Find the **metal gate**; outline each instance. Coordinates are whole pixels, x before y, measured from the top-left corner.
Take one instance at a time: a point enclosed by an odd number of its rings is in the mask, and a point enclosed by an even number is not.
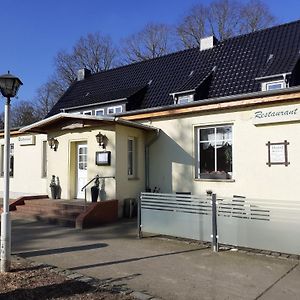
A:
[[[217,211],[215,215],[217,226],[217,232],[218,242],[222,244],[261,249],[300,255],[300,201],[250,199],[235,196],[231,198],[217,197]],[[193,195],[163,194],[157,193],[142,193],[139,206],[140,214],[140,230],[143,232],[148,232],[205,241],[212,241],[213,234],[212,217],[212,198],[208,196],[201,197]]]

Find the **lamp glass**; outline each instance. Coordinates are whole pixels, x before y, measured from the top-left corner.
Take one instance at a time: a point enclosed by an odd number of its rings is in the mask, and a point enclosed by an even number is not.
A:
[[[0,88],[1,92],[4,97],[15,97],[18,91],[20,86],[23,84],[19,78],[13,75],[8,73],[0,76]]]

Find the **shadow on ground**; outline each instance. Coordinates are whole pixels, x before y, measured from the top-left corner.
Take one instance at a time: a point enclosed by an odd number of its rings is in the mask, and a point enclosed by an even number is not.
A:
[[[106,247],[109,245],[105,243],[97,243],[99,244],[94,244],[78,246],[65,247],[61,248],[48,249],[44,250],[40,250],[25,252],[15,253],[15,254],[25,258],[40,256],[46,255],[59,254],[65,253],[72,252],[80,251],[97,249],[101,248]]]
[[[54,299],[62,297],[66,297],[71,296],[77,294],[82,294],[94,290],[95,288],[86,283],[70,280],[61,283],[48,285],[44,286],[23,288],[16,289],[16,290],[3,293],[0,293],[0,300],[12,300],[35,299],[44,300],[49,299]]]
[[[125,263],[140,261],[149,259],[167,256],[169,256],[186,253],[191,252],[193,252],[207,249],[206,246],[205,248],[193,249],[189,250],[179,251],[167,253],[160,254],[148,256],[131,258],[122,260],[117,260],[113,261],[87,265],[69,268],[69,270],[76,271],[84,269],[88,269],[98,267],[113,265]]]
[[[74,241],[81,243],[85,241],[88,242],[94,241],[101,242],[101,240],[114,239],[118,239],[121,235],[123,239],[136,239],[136,221],[134,220],[125,221],[123,220],[114,224],[103,225],[99,228],[97,228],[82,230],[72,228],[68,228],[55,225],[50,225],[36,221],[19,219],[14,219],[12,223],[12,238],[13,248],[20,252],[25,252],[33,250],[31,245],[36,240],[40,241],[44,240],[46,241],[51,240],[55,241],[68,236],[68,238],[74,238]],[[70,248],[76,248],[77,245],[74,245],[75,246]],[[92,250],[90,249],[81,249],[84,250]],[[101,229],[101,234],[99,230],[99,229]]]

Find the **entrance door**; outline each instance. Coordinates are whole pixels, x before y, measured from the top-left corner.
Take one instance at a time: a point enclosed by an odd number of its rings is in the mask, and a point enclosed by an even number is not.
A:
[[[82,187],[87,183],[87,145],[85,144],[78,144],[77,147],[77,198],[82,199],[84,199],[84,191],[81,191]]]

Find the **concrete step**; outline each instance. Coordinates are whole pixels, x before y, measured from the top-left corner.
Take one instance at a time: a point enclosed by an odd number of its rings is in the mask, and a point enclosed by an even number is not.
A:
[[[76,218],[85,210],[85,206],[84,201],[61,200],[45,199],[35,199],[31,200],[25,200],[23,205],[17,205],[17,210],[12,213],[14,218],[19,218],[32,219],[46,222],[52,224],[56,224],[64,226],[75,226]]]
[[[12,217],[16,219],[20,218],[25,219],[36,220],[44,222],[48,224],[52,224],[70,227],[75,227],[76,221],[76,219],[74,218],[60,217],[56,215],[45,215],[31,214],[27,214],[13,212]]]
[[[52,207],[58,207],[66,209],[80,209],[84,208],[84,202],[79,201],[77,202],[65,200],[59,200],[47,199],[43,199],[41,200],[25,200],[25,205],[35,206]],[[89,205],[88,203],[87,206]]]
[[[13,213],[18,214],[23,214],[21,213],[28,214],[36,214],[34,215],[41,214],[48,214],[60,216],[65,217],[71,217],[76,218],[80,213],[84,211],[84,209],[79,209],[81,210],[76,209],[72,210],[66,210],[57,208],[47,207],[46,208],[42,207],[36,207],[24,205],[25,206],[18,206],[16,211]]]

